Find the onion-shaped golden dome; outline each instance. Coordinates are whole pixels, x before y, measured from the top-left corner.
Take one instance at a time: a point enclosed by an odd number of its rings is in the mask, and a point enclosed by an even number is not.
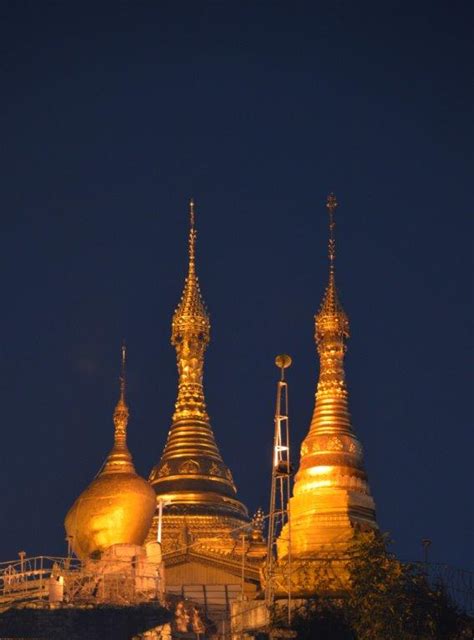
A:
[[[126,434],[129,412],[125,399],[125,380],[124,376],[125,348],[122,349],[122,372],[120,397],[114,412],[115,437],[113,447],[102,470],[88,487],[76,500],[66,516],[65,523],[67,537],[76,555],[82,559],[97,555],[112,545],[122,543],[139,545],[143,544],[151,525],[156,505],[156,495],[150,484],[136,473],[131,456],[126,443]]]

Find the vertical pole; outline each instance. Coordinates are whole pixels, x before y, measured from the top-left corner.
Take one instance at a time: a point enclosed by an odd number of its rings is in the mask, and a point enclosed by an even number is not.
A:
[[[285,354],[276,357],[275,364],[280,370],[280,379],[277,384],[277,391],[274,424],[273,459],[271,493],[269,515],[267,552],[265,601],[269,613],[274,602],[275,592],[276,564],[277,560],[275,554],[276,539],[286,525],[288,530],[286,541],[288,545],[286,587],[288,598],[288,624],[291,624],[291,542],[289,504],[291,481],[291,470],[289,437],[288,386],[285,380],[284,370],[291,365],[291,357]]]
[[[43,556],[41,556],[40,565],[40,597],[44,596],[43,595],[43,574],[44,564],[43,560],[44,560]],[[54,568],[54,563],[53,566]]]
[[[26,552],[24,551],[20,551],[18,555],[19,555],[20,561],[20,570],[22,574],[24,571],[24,561],[26,556]]]
[[[242,543],[242,553],[241,574],[241,598],[243,602],[244,596],[245,574],[245,533],[241,533]]]
[[[157,541],[161,546],[162,538],[162,528],[163,506],[163,500],[159,498],[158,503],[158,515],[157,536]]]
[[[241,636],[241,640],[245,639],[244,638],[244,634],[243,630],[244,626],[244,600],[245,570],[245,535],[244,531],[241,535],[242,541],[242,553],[241,576]]]
[[[287,461],[287,474],[286,481],[287,485],[286,490],[286,517],[288,529],[288,570],[287,581],[288,603],[288,626],[291,627],[291,621],[292,617],[291,608],[291,562],[292,558],[291,551],[291,515],[290,508],[291,486],[291,472],[290,449],[289,416],[289,407],[288,386],[285,382],[285,399],[286,431]]]
[[[202,585],[203,587],[203,593],[204,607],[205,615],[208,616],[208,607],[207,594],[206,585]]]

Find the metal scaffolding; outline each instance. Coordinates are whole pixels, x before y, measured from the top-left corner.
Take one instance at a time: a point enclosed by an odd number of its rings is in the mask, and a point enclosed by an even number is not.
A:
[[[273,608],[275,597],[277,574],[276,568],[277,554],[277,538],[288,548],[287,562],[285,568],[284,585],[281,584],[281,567],[278,571],[278,589],[284,588],[287,596],[288,624],[291,624],[291,528],[289,504],[291,485],[292,466],[290,458],[290,441],[288,403],[288,385],[285,379],[285,369],[289,367],[292,361],[290,356],[284,354],[277,356],[275,363],[280,370],[280,379],[277,384],[276,405],[274,423],[274,432],[273,455],[270,506],[268,520],[268,538],[267,557],[265,571],[266,576],[265,595],[265,601],[268,609]]]

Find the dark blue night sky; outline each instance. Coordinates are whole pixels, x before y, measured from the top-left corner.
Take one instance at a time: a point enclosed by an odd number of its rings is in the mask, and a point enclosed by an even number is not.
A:
[[[318,371],[312,323],[327,281],[327,193],[337,193],[337,281],[353,329],[346,361],[353,425],[365,448],[365,460],[381,528],[391,532],[397,553],[404,559],[421,559],[421,538],[432,538],[431,559],[465,567],[472,565],[472,317],[471,244],[472,98],[470,86],[472,8],[469,2],[230,2],[18,2],[0,3],[0,109],[1,231],[0,398],[2,418],[0,560],[9,560],[22,548],[29,554],[65,554],[63,519],[68,507],[95,475],[112,444],[112,413],[117,397],[121,340],[129,346],[129,442],[138,470],[146,476],[159,458],[167,434],[176,393],[175,353],[169,343],[171,316],[181,294],[186,269],[187,203],[191,195],[197,201],[198,267],[203,294],[211,313],[212,339],[207,355],[205,381],[209,412],[222,455],[234,474],[240,497],[251,509],[268,506],[277,353],[288,352],[294,359],[289,374],[294,458],[309,426]]]

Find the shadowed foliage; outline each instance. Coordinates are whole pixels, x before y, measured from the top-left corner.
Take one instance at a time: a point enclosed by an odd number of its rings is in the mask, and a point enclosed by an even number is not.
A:
[[[418,565],[400,562],[388,549],[390,541],[387,535],[373,531],[357,533],[350,551],[349,569],[351,580],[351,589],[346,598],[317,597],[307,601],[295,611],[292,625],[300,640],[308,640],[313,638],[335,640],[465,640],[474,638],[474,621],[453,603],[442,583],[430,584],[423,571]]]

